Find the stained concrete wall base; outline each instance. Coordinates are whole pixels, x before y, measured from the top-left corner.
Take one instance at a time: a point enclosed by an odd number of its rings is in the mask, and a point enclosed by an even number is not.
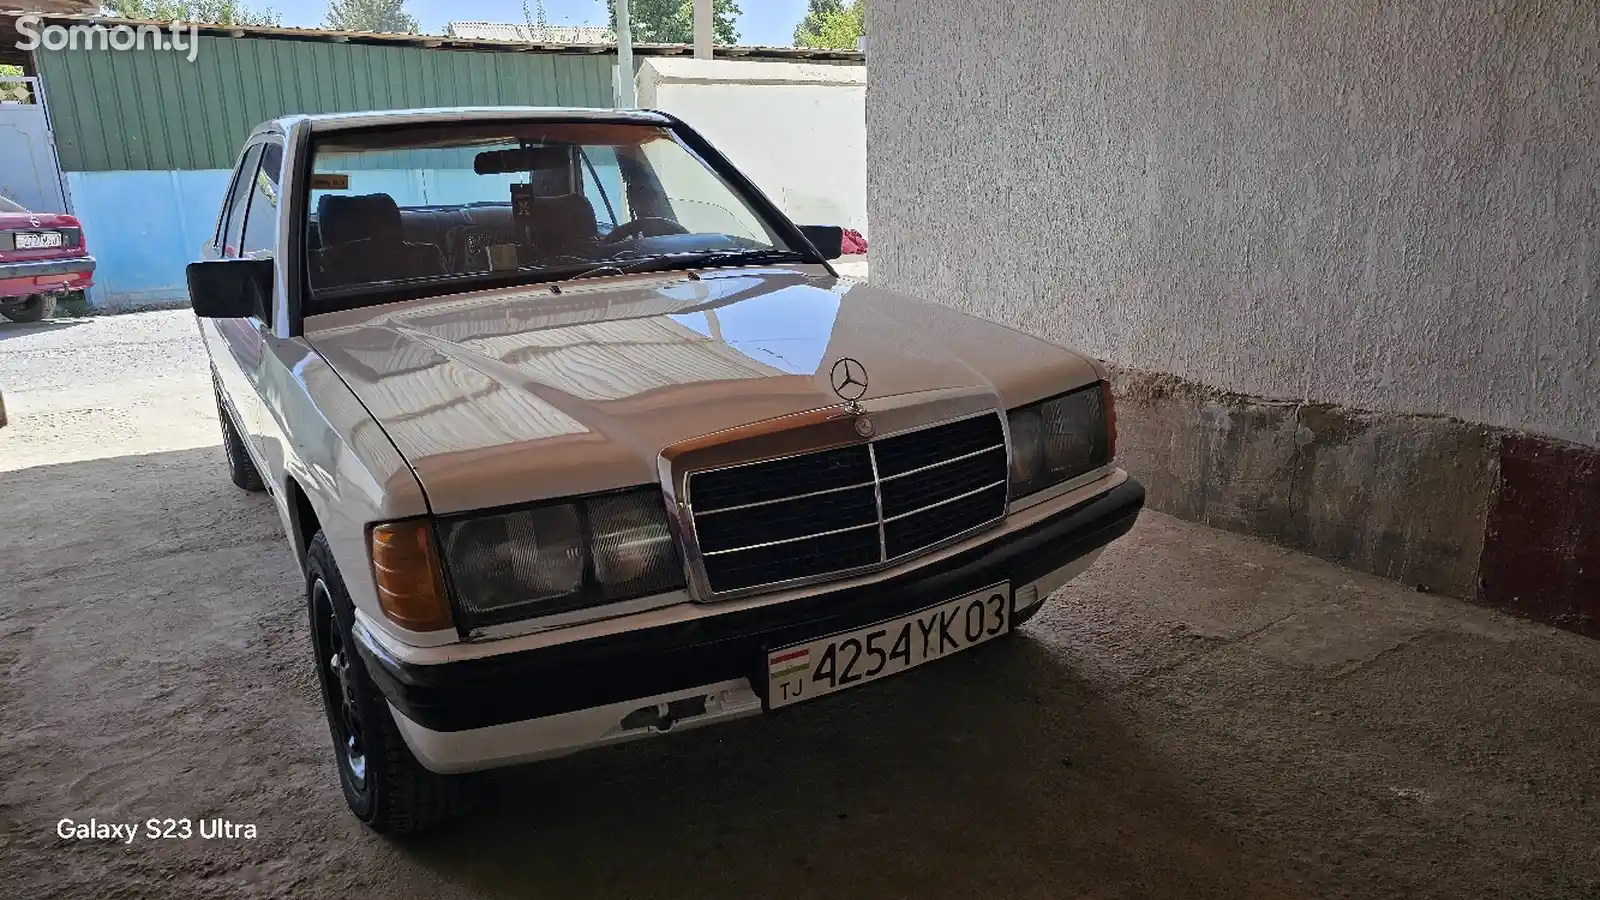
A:
[[[1445,417],[1378,413],[1332,405],[1265,399],[1215,389],[1171,375],[1111,367],[1118,404],[1119,457],[1123,465],[1146,483],[1150,507],[1207,525],[1264,536],[1283,545],[1426,590],[1474,600],[1584,633],[1600,634],[1600,521],[1590,526],[1583,506],[1600,502],[1600,450]]]

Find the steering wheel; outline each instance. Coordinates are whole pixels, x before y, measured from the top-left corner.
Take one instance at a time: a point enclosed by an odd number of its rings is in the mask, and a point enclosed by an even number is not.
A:
[[[662,217],[647,216],[635,219],[614,229],[602,239],[603,243],[616,243],[648,236],[655,236],[689,234],[688,230],[674,220]]]

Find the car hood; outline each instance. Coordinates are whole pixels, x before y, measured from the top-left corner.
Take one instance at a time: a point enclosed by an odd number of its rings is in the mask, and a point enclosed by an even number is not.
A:
[[[868,374],[868,399],[943,389],[989,389],[1003,406],[1016,406],[1094,381],[1098,372],[1086,359],[1011,329],[828,273],[818,265],[592,279],[554,289],[547,285],[429,299],[310,317],[304,335],[350,387],[413,468],[435,513],[444,514],[653,483],[658,455],[669,445],[747,424],[839,404],[829,374],[840,357],[858,359]]]

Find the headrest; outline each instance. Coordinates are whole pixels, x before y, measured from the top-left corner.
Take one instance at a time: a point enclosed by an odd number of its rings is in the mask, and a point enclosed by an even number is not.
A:
[[[381,193],[355,196],[325,195],[318,202],[318,223],[323,247],[367,239],[385,243],[398,242],[402,239],[402,225],[400,211],[394,199],[390,195]]]
[[[550,196],[525,196],[523,209],[528,214],[519,221],[528,226],[543,239],[563,241],[595,238],[598,232],[594,207],[583,194],[570,193]]]

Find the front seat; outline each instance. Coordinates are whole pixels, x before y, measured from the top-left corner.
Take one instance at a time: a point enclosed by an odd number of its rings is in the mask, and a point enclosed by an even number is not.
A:
[[[593,204],[583,195],[576,192],[549,196],[533,196],[523,198],[523,210],[528,214],[520,220],[527,228],[528,241],[535,255],[541,258],[569,255],[592,258],[599,234]]]
[[[524,228],[529,251],[537,261],[565,255],[591,259],[599,235],[594,208],[586,196],[575,190],[577,179],[572,149],[569,145],[554,144],[525,148],[518,153],[528,168],[528,184],[512,186],[516,223]]]
[[[318,227],[323,247],[319,254],[319,285],[326,287],[443,275],[448,272],[443,255],[436,245],[403,241],[401,213],[394,199],[388,193],[351,196],[325,195],[318,201]]]

